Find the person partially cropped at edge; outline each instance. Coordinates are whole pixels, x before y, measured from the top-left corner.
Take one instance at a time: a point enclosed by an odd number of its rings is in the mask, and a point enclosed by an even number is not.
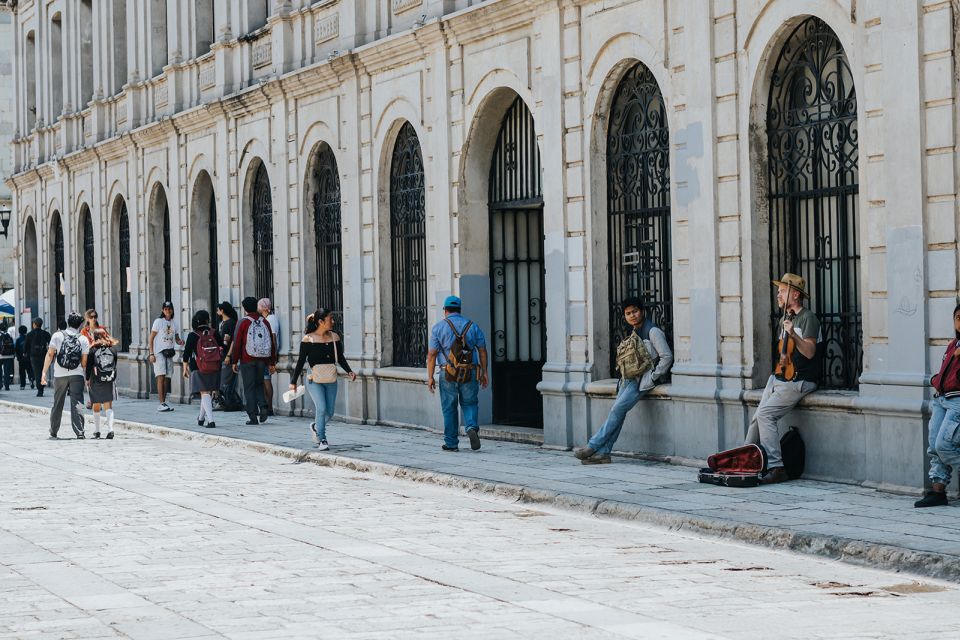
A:
[[[821,346],[822,340],[819,320],[814,312],[803,306],[803,301],[809,299],[805,279],[796,274],[786,273],[781,279],[773,281],[773,285],[778,287],[777,298],[778,305],[785,313],[778,338],[792,337],[795,345],[791,359],[795,373],[791,380],[782,374],[771,373],[745,439],[745,444],[760,444],[767,453],[767,473],[760,479],[760,484],[773,484],[788,481],[787,475],[781,455],[779,421],[797,405],[803,397],[816,390],[821,374]]]
[[[647,315],[643,302],[639,298],[630,297],[622,301],[624,319],[630,327],[630,333],[640,339],[653,365],[638,378],[620,380],[617,396],[605,422],[589,441],[586,447],[575,448],[574,454],[584,465],[611,463],[611,451],[621,432],[627,413],[668,375],[673,362],[673,354],[665,334]],[[624,340],[633,338],[629,334]]]
[[[427,384],[431,393],[435,393],[436,383],[434,376],[438,359],[441,366],[440,377],[440,399],[444,425],[444,436],[443,451],[454,452],[459,451],[459,412],[463,412],[465,432],[469,439],[472,451],[481,448],[478,419],[479,413],[479,387],[486,388],[488,383],[487,366],[488,359],[484,334],[476,324],[461,314],[462,302],[459,297],[450,295],[443,302],[444,318],[431,328],[427,357]],[[445,369],[454,344],[461,336],[464,340],[466,348],[469,352],[471,370],[464,381],[451,380]],[[461,357],[468,355],[461,352]]]

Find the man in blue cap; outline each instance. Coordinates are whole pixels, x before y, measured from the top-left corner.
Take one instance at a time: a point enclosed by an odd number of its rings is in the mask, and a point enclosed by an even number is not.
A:
[[[443,301],[444,319],[432,326],[427,359],[428,378],[427,384],[431,393],[435,393],[436,383],[434,376],[439,355],[440,367],[440,399],[444,422],[444,443],[441,450],[453,452],[458,451],[459,416],[458,407],[463,411],[465,430],[473,451],[481,448],[478,420],[478,401],[479,387],[487,387],[487,355],[484,335],[478,326],[461,314],[462,303],[459,297],[451,295]]]

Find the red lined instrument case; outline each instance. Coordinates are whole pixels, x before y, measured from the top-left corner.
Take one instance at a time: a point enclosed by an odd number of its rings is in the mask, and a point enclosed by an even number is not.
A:
[[[766,470],[766,455],[762,447],[755,444],[750,444],[717,453],[708,457],[707,461],[708,467],[701,469],[698,475],[698,480],[702,483],[731,487],[753,487],[758,486],[760,477]]]

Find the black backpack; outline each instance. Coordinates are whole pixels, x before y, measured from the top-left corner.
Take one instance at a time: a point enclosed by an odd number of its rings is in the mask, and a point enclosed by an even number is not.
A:
[[[92,377],[95,382],[105,383],[113,382],[116,377],[116,366],[117,356],[112,347],[104,346],[99,346],[93,351],[94,365]]]
[[[780,443],[781,447],[781,455],[785,471],[788,477],[792,480],[800,478],[804,472],[805,462],[805,444],[797,428],[791,426],[781,439]]]
[[[70,334],[64,333],[62,343],[56,355],[56,362],[62,369],[69,370],[75,369],[80,366],[82,358],[82,350],[80,342],[80,336],[75,334]]]
[[[0,332],[0,356],[14,356],[16,352],[15,343],[14,338],[5,331]]]

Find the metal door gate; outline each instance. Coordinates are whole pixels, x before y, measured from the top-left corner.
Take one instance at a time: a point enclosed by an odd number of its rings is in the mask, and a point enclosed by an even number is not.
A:
[[[491,362],[493,401],[493,419],[495,423],[542,427],[543,420],[542,398],[536,387],[541,379],[546,356],[546,336],[544,310],[543,211],[541,165],[532,115],[521,99],[517,98],[508,111],[501,126],[491,168],[489,198],[490,220],[490,262],[493,331]]]

